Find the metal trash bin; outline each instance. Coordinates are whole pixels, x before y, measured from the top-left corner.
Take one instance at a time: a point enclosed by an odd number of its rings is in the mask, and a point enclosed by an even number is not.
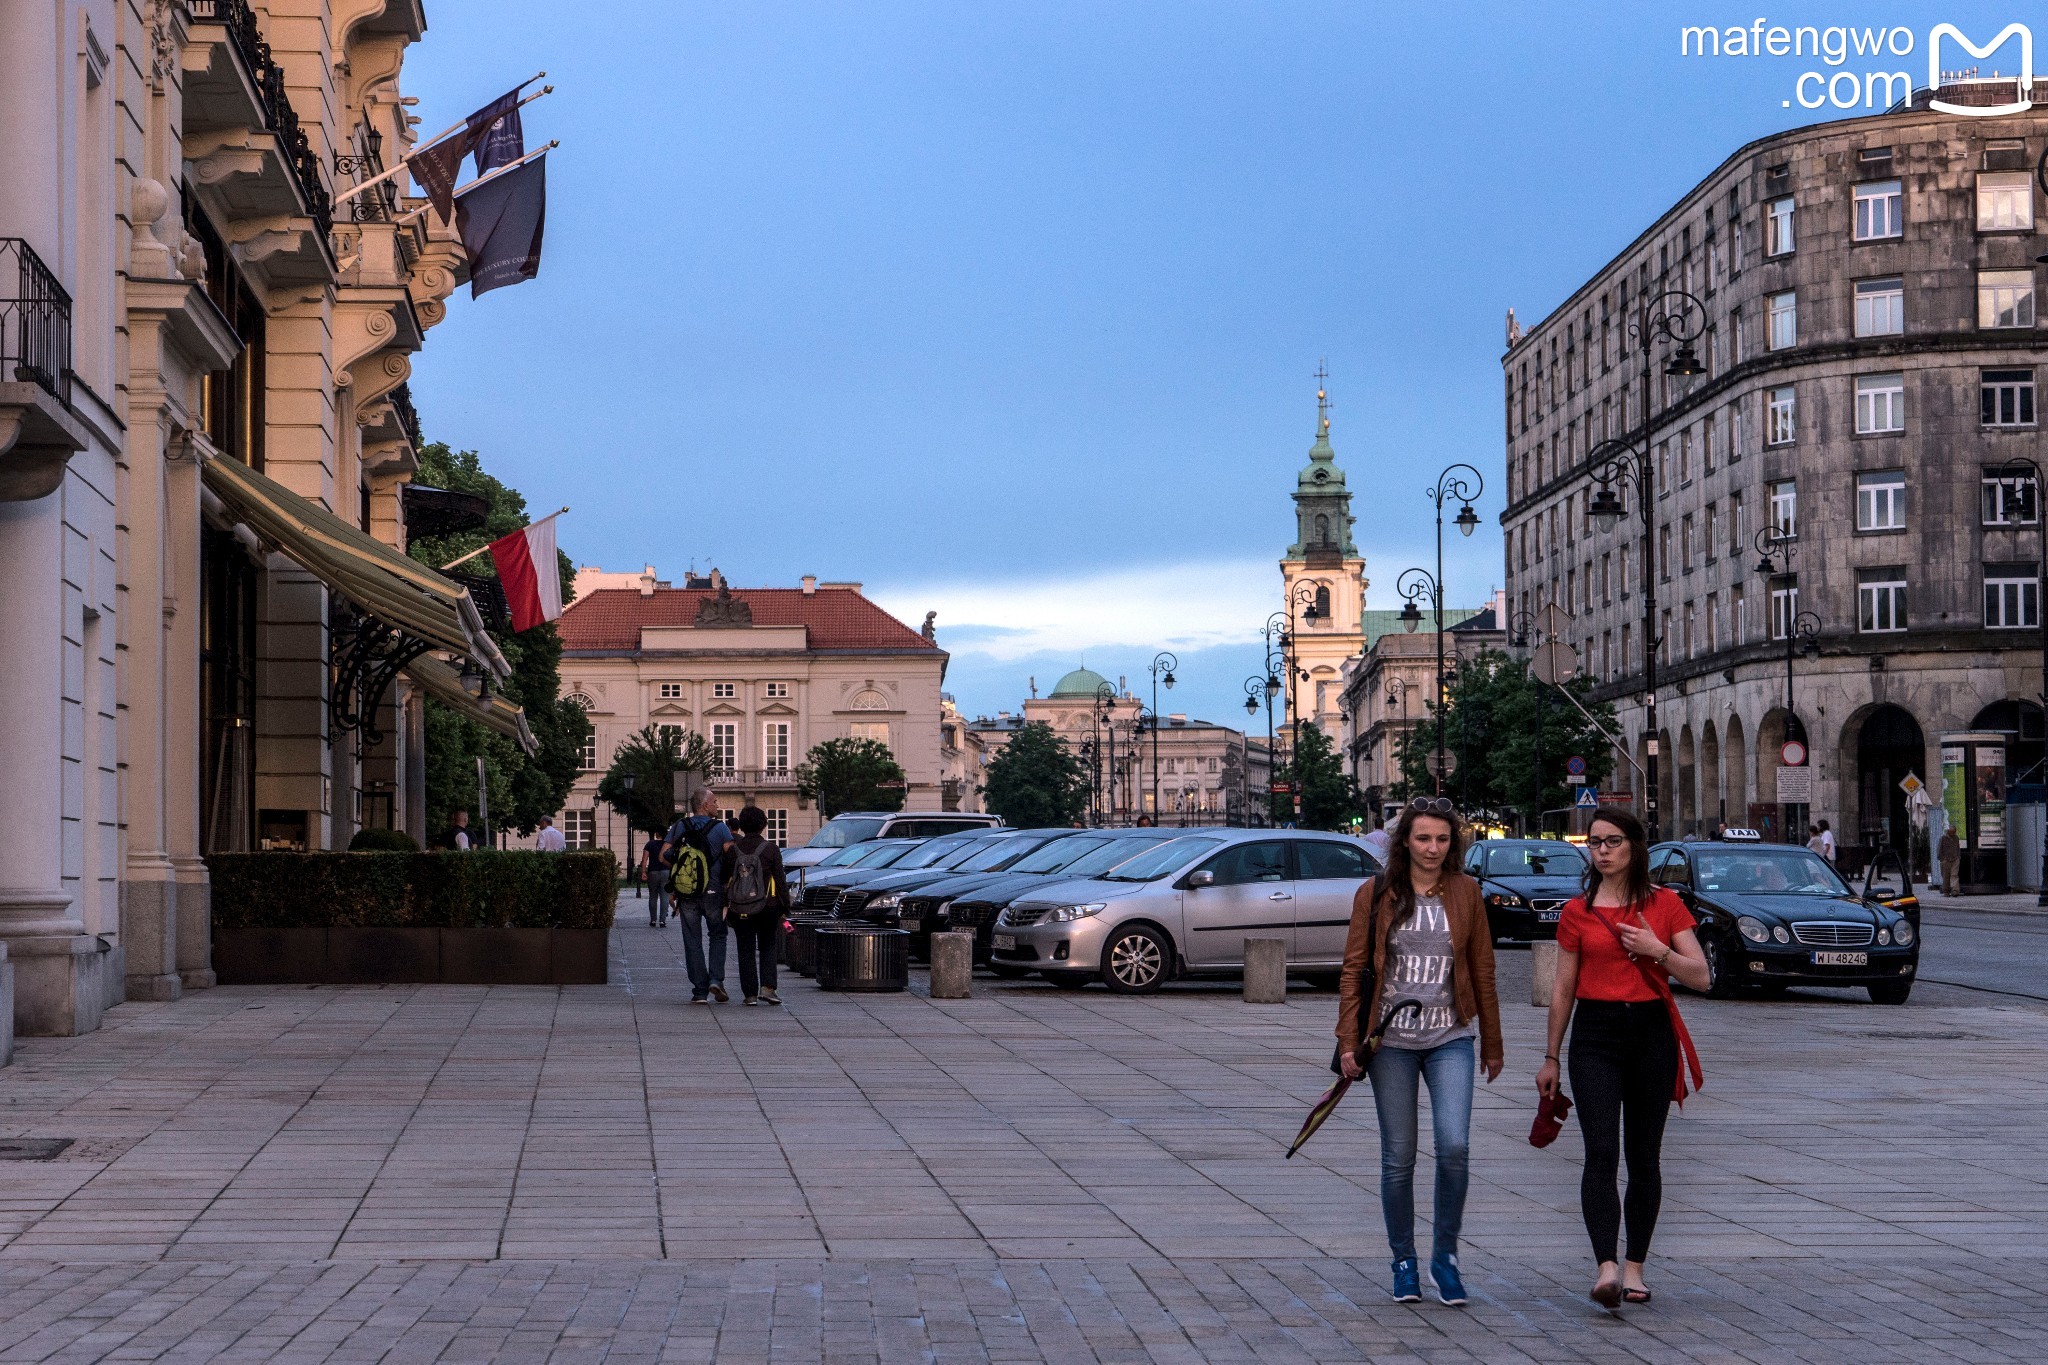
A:
[[[787,965],[800,976],[811,977],[815,974],[816,951],[816,934],[819,929],[838,923],[828,915],[803,914],[790,917],[791,930],[785,939],[787,946]]]
[[[815,930],[815,975],[820,989],[850,991],[897,992],[908,989],[910,934],[904,930],[873,926],[841,925]]]

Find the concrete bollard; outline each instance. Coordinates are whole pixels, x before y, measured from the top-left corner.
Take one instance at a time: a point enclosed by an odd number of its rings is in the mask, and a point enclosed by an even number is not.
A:
[[[932,934],[931,939],[930,997],[934,999],[964,999],[970,997],[973,965],[974,934],[970,931],[948,931]]]
[[[1559,951],[1557,943],[1553,940],[1532,942],[1530,951],[1532,964],[1532,1005],[1548,1008],[1551,1001],[1557,966]]]
[[[1285,939],[1274,937],[1248,937],[1244,940],[1245,958],[1243,998],[1246,1003],[1286,1003],[1287,943]]]

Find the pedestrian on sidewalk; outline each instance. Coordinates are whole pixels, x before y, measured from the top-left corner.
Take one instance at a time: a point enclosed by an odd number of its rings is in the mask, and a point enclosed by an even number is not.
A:
[[[1642,1273],[1661,1202],[1661,1141],[1670,1104],[1686,1095],[1681,1053],[1698,1085],[1698,1062],[1670,994],[1667,975],[1698,992],[1710,988],[1711,975],[1684,904],[1676,894],[1649,882],[1646,827],[1628,810],[1602,809],[1588,828],[1589,867],[1583,894],[1565,905],[1557,931],[1558,952],[1544,1059],[1535,1084],[1546,1100],[1560,1090],[1559,1051],[1571,1025],[1570,1075],[1586,1153],[1581,1185],[1582,1212],[1599,1269],[1589,1297],[1611,1311],[1622,1303],[1647,1304],[1653,1298]],[[1626,1201],[1618,1194],[1618,1173],[1625,1153],[1628,1172]],[[1626,1261],[1620,1263],[1617,1240],[1625,1220],[1627,1233]]]
[[[1961,847],[1954,826],[1945,826],[1937,847],[1942,876],[1942,891],[1945,896],[1955,897],[1960,893],[1959,875]]]
[[[664,836],[657,833],[649,836],[642,848],[640,860],[646,884],[649,903],[650,927],[666,927],[669,911],[667,893],[668,870],[663,863]]]
[[[566,842],[564,834],[555,826],[552,815],[545,815],[540,818],[538,833],[536,837],[536,850],[546,852],[566,852]]]
[[[733,835],[717,814],[717,795],[707,787],[696,794],[691,811],[672,825],[664,844],[663,862],[669,874],[668,900],[681,928],[693,1004],[724,1003],[730,998],[723,985],[728,932],[721,895],[714,871]]]
[[[1394,1301],[1415,1302],[1421,1298],[1415,1239],[1414,1185],[1420,1084],[1429,1088],[1436,1156],[1431,1275],[1441,1302],[1457,1306],[1468,1302],[1458,1266],[1458,1242],[1469,1179],[1469,1135],[1476,1066],[1483,1065],[1489,1085],[1503,1070],[1503,1047],[1495,985],[1492,939],[1478,883],[1458,870],[1464,839],[1463,826],[1448,799],[1420,796],[1408,804],[1391,835],[1385,872],[1365,882],[1354,898],[1341,983],[1337,1034],[1342,1075],[1353,1080],[1369,1073],[1380,1127],[1382,1213],[1391,1249]],[[1414,999],[1421,1008],[1401,1011],[1363,1070],[1356,1056],[1362,1040],[1394,999]]]
[[[762,836],[768,822],[765,811],[749,803],[737,814],[739,836],[723,848],[717,879],[723,893],[727,921],[731,927],[738,956],[738,970],[744,1005],[781,1005],[777,992],[777,956],[783,919],[789,908],[781,851]]]

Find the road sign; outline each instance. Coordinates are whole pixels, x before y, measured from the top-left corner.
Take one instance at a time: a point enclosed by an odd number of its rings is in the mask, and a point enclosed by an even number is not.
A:
[[[1276,781],[1270,785],[1271,794],[1282,795],[1291,793],[1293,789],[1291,783],[1283,781]]]
[[[1601,791],[1598,795],[1599,803],[1603,805],[1618,805],[1625,806],[1633,804],[1634,796],[1633,791]]]
[[[1532,653],[1530,672],[1537,680],[1547,684],[1560,685],[1570,680],[1576,672],[1576,658],[1568,642],[1556,633],[1551,633]]]
[[[1599,803],[1600,794],[1592,787],[1582,787],[1577,794],[1574,804],[1576,808],[1587,809],[1596,809]]]
[[[1573,755],[1567,759],[1566,766],[1567,773],[1576,776],[1583,776],[1587,769],[1587,761],[1583,756]]]
[[[1806,746],[1798,740],[1789,740],[1784,743],[1781,750],[1781,760],[1784,765],[1790,767],[1798,767],[1806,764],[1807,754]]]
[[[1452,775],[1457,770],[1457,755],[1446,750],[1441,756],[1442,763],[1439,771],[1439,756],[1434,750],[1427,755],[1426,765],[1432,776],[1443,777]]]
[[[1901,779],[1898,785],[1909,797],[1922,790],[1925,784],[1919,779],[1917,775],[1909,771],[1907,775]]]
[[[1588,780],[1583,774],[1568,774],[1566,779],[1568,784],[1574,786],[1582,786],[1586,784]]]
[[[1787,766],[1779,769],[1777,775],[1778,799],[1781,804],[1809,804],[1812,799],[1812,768]]]

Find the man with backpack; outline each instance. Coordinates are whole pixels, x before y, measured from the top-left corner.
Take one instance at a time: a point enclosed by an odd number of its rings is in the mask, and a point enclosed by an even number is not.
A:
[[[672,826],[665,840],[662,861],[668,873],[668,903],[681,928],[693,1004],[724,1003],[730,999],[723,985],[728,932],[720,887],[714,872],[733,836],[717,814],[717,796],[709,788],[698,791],[690,812]]]
[[[724,847],[716,878],[723,892],[726,915],[736,941],[740,982],[745,1006],[782,1004],[776,993],[779,937],[788,900],[780,850],[762,836],[768,820],[762,808],[749,804],[738,813],[739,836]]]

